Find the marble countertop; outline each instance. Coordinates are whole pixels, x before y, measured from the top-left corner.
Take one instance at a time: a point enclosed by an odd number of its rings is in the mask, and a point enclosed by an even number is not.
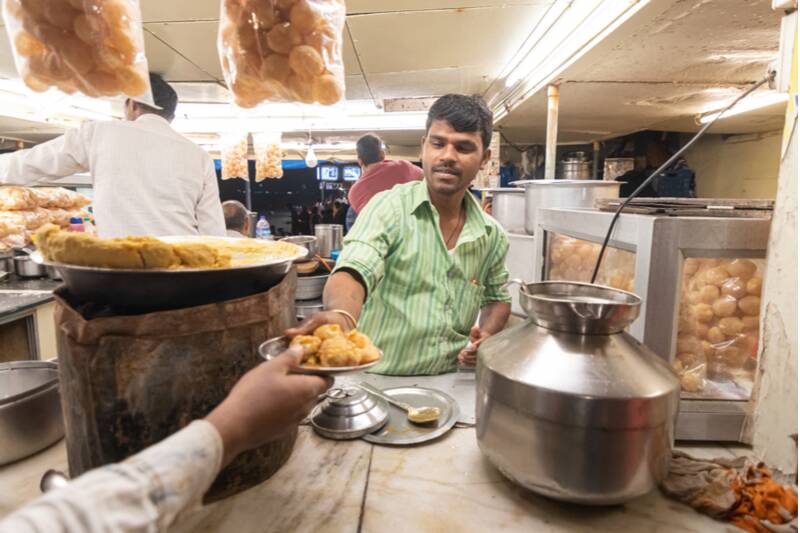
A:
[[[458,427],[436,441],[412,447],[382,447],[360,441],[332,441],[317,436],[309,426],[302,426],[291,459],[269,480],[237,495],[203,507],[187,510],[169,530],[178,533],[211,532],[261,533],[272,532],[470,532],[521,531],[552,532],[617,532],[622,531],[682,532],[737,531],[733,526],[710,519],[656,491],[622,506],[595,508],[561,503],[535,495],[509,482],[480,454],[474,427]],[[39,495],[38,485],[43,473],[50,468],[67,471],[66,450],[63,440],[34,457],[0,468],[0,517]],[[413,384],[438,388],[450,393],[461,405],[463,426],[474,420],[474,373],[460,373],[443,376],[404,378],[365,375],[336,380],[339,386],[366,380],[382,388]],[[707,445],[678,448],[702,458],[745,456],[749,449]]]
[[[2,321],[3,317],[23,312],[53,300],[53,290],[59,286],[61,282],[43,278],[41,279],[13,279],[9,281],[0,283],[0,321]]]
[[[658,490],[624,505],[594,508],[556,502],[519,488],[504,478],[483,456],[477,446],[474,428],[455,429],[434,443],[413,447],[390,447],[374,446],[363,441],[333,441],[319,437],[308,427],[301,427],[292,458],[270,480],[237,495],[215,503],[186,511],[170,529],[170,533],[233,532],[239,533],[368,532],[416,533],[421,532],[581,532],[739,532],[729,524],[715,521],[661,494]],[[41,476],[49,467],[65,471],[67,466],[64,440],[29,459],[0,468],[0,517],[38,496]],[[700,457],[734,456],[743,450],[714,446],[680,448]]]

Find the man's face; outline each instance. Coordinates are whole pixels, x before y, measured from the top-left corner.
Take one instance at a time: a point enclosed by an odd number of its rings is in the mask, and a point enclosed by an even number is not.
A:
[[[443,195],[452,195],[466,190],[480,169],[484,167],[490,156],[490,150],[483,150],[480,132],[457,132],[447,121],[434,121],[426,135],[422,140],[422,152],[421,157],[425,179],[431,191]]]

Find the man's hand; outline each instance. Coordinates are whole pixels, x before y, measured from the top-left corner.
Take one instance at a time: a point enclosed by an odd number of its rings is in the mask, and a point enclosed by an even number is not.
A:
[[[346,333],[355,327],[352,321],[344,315],[340,313],[329,311],[324,311],[315,314],[307,318],[295,327],[286,330],[285,335],[289,337],[294,337],[298,335],[309,335],[313,334],[314,330],[320,326],[327,324],[339,324],[342,330]]]
[[[468,366],[474,366],[477,361],[477,350],[480,343],[485,339],[491,336],[490,332],[483,330],[478,326],[473,326],[470,332],[470,341],[466,348],[465,348],[459,353],[458,358],[459,363]]]
[[[298,425],[314,406],[318,397],[332,385],[332,380],[316,376],[290,374],[291,369],[299,365],[302,359],[302,348],[294,347],[272,361],[261,364],[244,375],[237,383],[223,402],[205,418],[217,428],[223,442],[223,467],[241,452],[255,448],[278,438]]]

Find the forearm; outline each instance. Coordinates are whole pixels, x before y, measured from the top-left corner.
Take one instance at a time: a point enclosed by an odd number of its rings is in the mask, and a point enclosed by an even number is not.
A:
[[[91,125],[86,125],[78,129],[69,130],[63,135],[52,140],[24,150],[20,150],[13,153],[0,155],[0,184],[16,184],[21,185],[33,183],[45,177],[58,177],[70,175],[88,170],[86,147],[86,139],[91,133]]]
[[[221,438],[212,425],[206,422],[197,422],[121,463],[106,466],[89,472],[73,481],[65,488],[48,493],[0,521],[0,533],[26,533],[41,532],[54,533],[78,531],[90,533],[104,531],[153,531],[165,529],[181,511],[198,502],[219,472],[222,454]]]
[[[481,330],[492,335],[502,330],[505,326],[510,315],[511,305],[506,302],[496,302],[485,305],[481,310],[479,324]]]
[[[356,319],[358,319],[366,297],[366,292],[363,285],[349,271],[338,271],[331,275],[325,286],[323,296],[323,302],[325,309],[337,309],[349,312]]]

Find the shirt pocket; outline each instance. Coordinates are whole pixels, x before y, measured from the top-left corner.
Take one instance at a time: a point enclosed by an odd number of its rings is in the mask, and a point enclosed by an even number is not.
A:
[[[460,333],[468,335],[471,328],[476,322],[485,290],[484,285],[462,280],[458,280],[453,283],[453,298],[454,304],[452,311],[455,315],[453,321],[454,329]]]

